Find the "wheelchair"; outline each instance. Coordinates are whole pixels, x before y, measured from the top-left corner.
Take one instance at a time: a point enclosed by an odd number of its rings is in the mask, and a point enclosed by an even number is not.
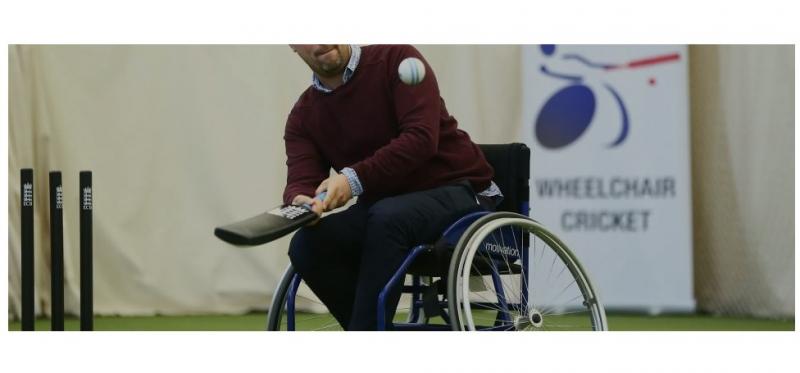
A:
[[[480,211],[462,217],[447,228],[438,241],[413,247],[404,261],[384,288],[378,299],[378,330],[528,331],[607,331],[607,322],[603,306],[585,270],[576,257],[563,242],[537,222],[529,217],[529,189],[530,149],[522,143],[479,145],[495,172],[495,181],[505,196],[494,212]],[[305,285],[290,263],[286,269],[274,293],[268,313],[267,330],[341,330],[340,326]],[[387,295],[399,285],[403,293],[394,320],[387,320]],[[300,312],[300,308],[312,311]]]

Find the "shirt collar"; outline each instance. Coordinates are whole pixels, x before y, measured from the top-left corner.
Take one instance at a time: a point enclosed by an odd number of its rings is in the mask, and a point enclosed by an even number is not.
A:
[[[354,73],[360,59],[361,50],[359,46],[355,45],[350,45],[351,49],[351,55],[348,63],[344,71],[343,76],[343,84],[347,83]],[[312,74],[312,86],[316,89],[323,92],[327,93],[332,91],[332,90],[324,86],[316,74]]]

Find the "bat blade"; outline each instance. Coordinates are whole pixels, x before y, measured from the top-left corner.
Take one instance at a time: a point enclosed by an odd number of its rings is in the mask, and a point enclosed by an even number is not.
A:
[[[264,244],[278,239],[289,234],[315,220],[317,216],[311,209],[310,205],[281,205],[267,212],[227,225],[215,228],[214,233],[216,237],[228,243],[239,246],[255,246]],[[314,198],[324,200],[327,193],[323,193]]]
[[[264,244],[273,241],[293,232],[303,226],[311,222],[316,218],[316,214],[311,211],[299,206],[292,206],[296,207],[299,215],[278,215],[280,208],[227,225],[215,228],[214,235],[226,242],[236,245],[243,246],[254,246]]]

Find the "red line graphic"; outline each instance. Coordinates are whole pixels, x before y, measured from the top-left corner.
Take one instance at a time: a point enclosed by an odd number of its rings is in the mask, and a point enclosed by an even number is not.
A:
[[[670,54],[657,56],[641,59],[631,61],[624,65],[620,65],[612,66],[608,67],[607,70],[615,70],[625,68],[637,68],[652,65],[676,61],[680,59],[680,54],[676,53]]]

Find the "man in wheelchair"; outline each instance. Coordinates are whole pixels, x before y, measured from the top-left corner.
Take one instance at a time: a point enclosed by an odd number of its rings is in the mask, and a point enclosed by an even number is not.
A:
[[[288,176],[283,198],[285,203],[309,203],[318,215],[343,206],[354,197],[359,197],[355,204],[299,230],[290,241],[289,254],[292,266],[345,330],[375,330],[378,326],[376,301],[381,291],[415,245],[436,241],[451,223],[472,212],[492,208],[502,195],[493,180],[493,170],[478,147],[447,110],[432,69],[414,47],[406,45],[291,45],[293,49],[313,71],[311,86],[302,93],[289,114],[284,135],[287,156]],[[398,65],[409,56],[423,60],[427,73],[418,85],[406,85],[398,78]],[[386,320],[392,320],[402,290],[398,287],[387,296]],[[311,198],[324,191],[328,193],[324,201]],[[329,176],[332,168],[338,174]]]

